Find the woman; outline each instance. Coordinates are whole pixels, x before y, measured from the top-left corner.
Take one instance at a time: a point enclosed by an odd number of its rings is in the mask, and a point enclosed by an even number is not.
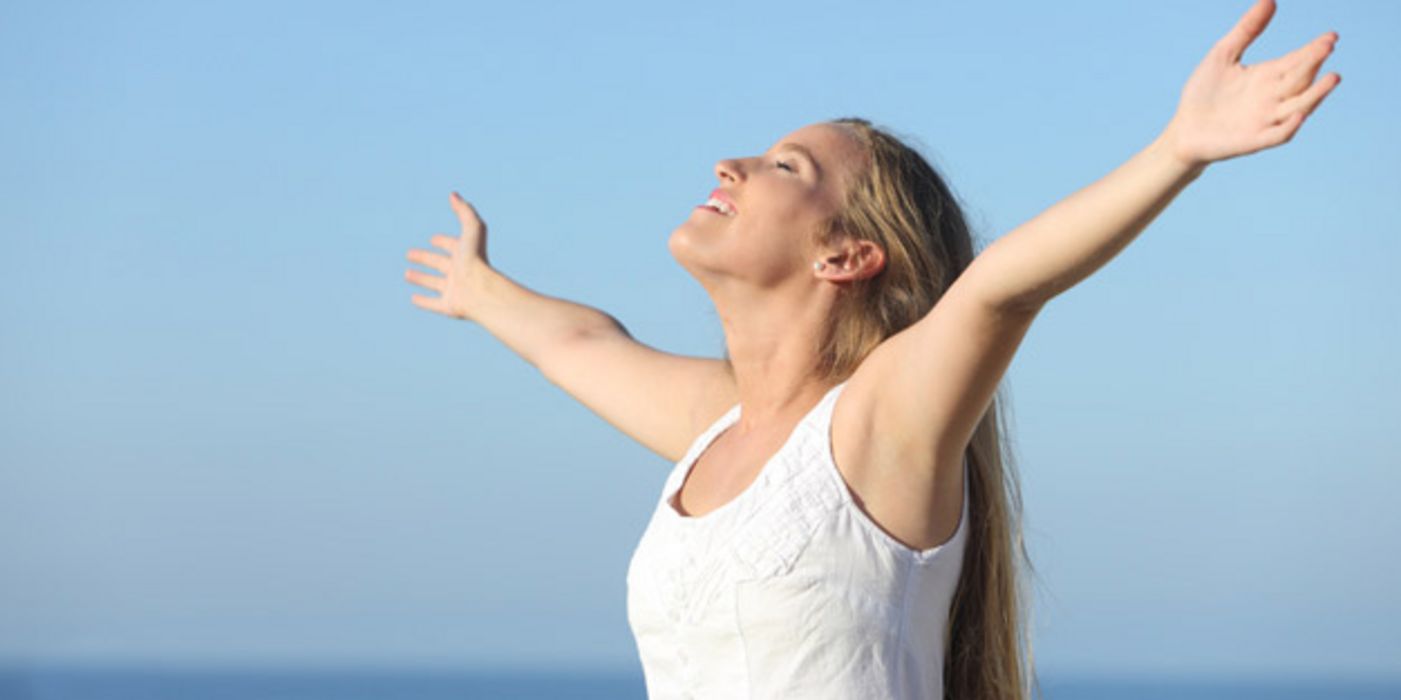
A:
[[[1025,564],[1016,473],[1002,451],[998,384],[1033,319],[1048,301],[1105,265],[1210,163],[1284,144],[1340,80],[1336,73],[1314,79],[1338,37],[1332,31],[1281,58],[1245,67],[1240,56],[1271,19],[1273,0],[1259,0],[1209,52],[1185,85],[1178,108],[1161,134],[1122,166],[977,253],[958,205],[940,177],[919,154],[862,119],[840,119],[799,128],[761,156],[720,161],[715,170],[719,186],[668,239],[671,253],[708,291],[724,328],[727,352],[722,360],[676,356],[637,343],[614,318],[594,309],[533,293],[494,270],[487,260],[484,225],[471,205],[452,194],[463,234],[431,239],[444,253],[410,250],[408,258],[443,274],[406,273],[409,281],[440,293],[411,299],[421,308],[480,323],[559,386],[627,434],[675,464],[628,570],[628,610],[651,697],[1026,698],[1033,685],[1020,573]]]

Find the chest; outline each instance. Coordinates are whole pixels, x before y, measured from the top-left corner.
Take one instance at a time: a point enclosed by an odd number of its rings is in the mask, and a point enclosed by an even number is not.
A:
[[[869,406],[871,399],[860,392],[860,386],[845,394],[834,408],[831,426],[831,449],[836,468],[855,504],[873,524],[901,545],[909,549],[924,551],[945,543],[955,534],[962,514],[964,490],[961,454],[944,465],[933,450],[922,448],[920,441],[907,441],[882,430]]]
[[[672,499],[672,504],[683,516],[702,517],[728,504],[753,485],[766,464],[783,445],[783,436],[768,435],[754,436],[741,440],[734,437],[731,430],[726,429],[702,451],[685,477],[681,486]]]
[[[926,550],[946,542],[955,533],[961,516],[964,470],[936,464],[934,454],[923,454],[880,432],[861,394],[848,391],[837,397],[830,420],[830,451],[838,474],[857,507],[875,525],[902,546],[915,550]],[[732,502],[753,485],[767,463],[779,451],[790,436],[791,430],[737,438],[729,428],[721,432],[698,456],[670,503],[683,516],[702,517]]]

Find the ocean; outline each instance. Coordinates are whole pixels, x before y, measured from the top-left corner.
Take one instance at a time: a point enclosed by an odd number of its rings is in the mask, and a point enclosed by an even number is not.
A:
[[[392,700],[646,700],[641,674],[576,674],[552,672],[515,672],[511,673],[323,670],[289,671],[203,671],[135,668],[48,667],[0,669],[0,700]],[[1046,700],[1401,700],[1401,682],[1325,681],[1265,682],[1208,680],[1173,680],[1041,679]]]

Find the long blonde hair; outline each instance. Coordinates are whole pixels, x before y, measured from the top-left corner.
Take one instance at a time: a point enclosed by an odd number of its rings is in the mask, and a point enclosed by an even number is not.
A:
[[[850,187],[840,214],[818,233],[819,243],[832,244],[842,235],[872,241],[885,252],[886,266],[880,273],[849,285],[840,295],[818,346],[819,372],[832,384],[850,377],[864,358],[881,342],[925,316],[975,256],[973,239],[958,201],[937,172],[918,151],[863,118],[849,117],[832,120],[851,129],[865,146],[870,161]],[[1005,383],[1001,384],[968,445],[969,528],[961,576],[950,609],[944,665],[944,697],[962,700],[1024,700],[1036,691],[1027,582],[1032,572],[1022,535],[1020,486],[1011,450],[1003,449],[1008,424]]]

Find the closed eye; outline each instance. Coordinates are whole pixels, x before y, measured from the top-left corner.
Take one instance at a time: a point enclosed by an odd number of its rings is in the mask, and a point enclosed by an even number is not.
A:
[[[787,170],[791,172],[796,172],[792,165],[787,162],[783,161],[777,161],[777,167]]]

